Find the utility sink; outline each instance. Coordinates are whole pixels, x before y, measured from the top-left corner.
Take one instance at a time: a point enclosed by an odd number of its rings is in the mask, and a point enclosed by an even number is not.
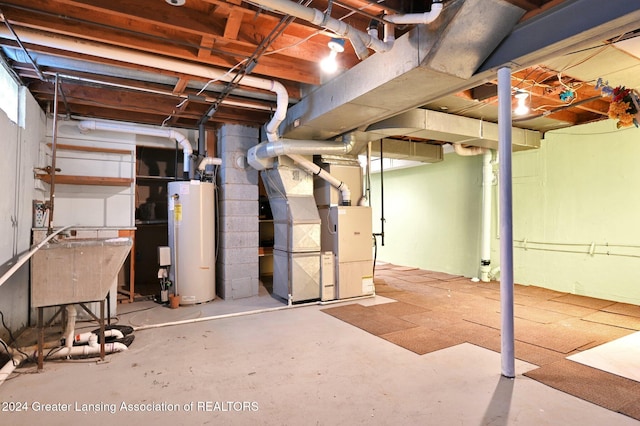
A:
[[[42,247],[33,256],[31,262],[32,279],[31,300],[33,308],[104,300],[117,277],[118,273],[131,249],[132,243],[131,238],[110,238],[108,239],[85,239],[53,240]]]

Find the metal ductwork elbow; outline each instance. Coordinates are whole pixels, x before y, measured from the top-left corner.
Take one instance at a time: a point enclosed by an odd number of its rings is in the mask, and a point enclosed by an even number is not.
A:
[[[331,141],[324,141],[281,139],[276,141],[263,142],[249,149],[247,155],[248,162],[255,170],[264,170],[273,168],[274,164],[274,158],[283,155],[315,155],[328,154],[341,155],[350,153],[355,143],[355,137],[351,134],[343,136],[343,142]]]

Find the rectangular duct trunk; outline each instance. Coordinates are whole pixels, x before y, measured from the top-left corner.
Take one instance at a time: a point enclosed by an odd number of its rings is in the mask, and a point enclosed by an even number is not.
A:
[[[428,26],[419,25],[397,40],[389,52],[375,54],[320,87],[291,108],[283,125],[285,137],[296,139],[328,139],[422,105],[439,98],[473,86],[469,79],[485,59],[509,33],[525,11],[503,0],[454,0],[448,2],[439,18]],[[471,33],[471,38],[461,38]]]
[[[484,147],[494,149],[498,149],[498,124],[472,118],[463,117],[425,109],[414,109],[376,123],[367,128],[367,133],[377,139],[394,136],[402,136],[409,139],[414,138],[418,140],[430,140]],[[514,150],[539,148],[541,138],[539,132],[512,127],[512,142]],[[384,147],[386,152],[386,139]]]
[[[423,143],[418,143],[409,141],[385,138],[371,141],[371,152],[373,156],[380,157],[382,152],[382,157],[403,160],[417,161],[427,163],[434,163],[442,161],[444,157],[442,145],[435,145]]]

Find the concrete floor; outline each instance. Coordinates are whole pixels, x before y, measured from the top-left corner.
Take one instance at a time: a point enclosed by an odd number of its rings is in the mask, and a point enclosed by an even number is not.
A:
[[[322,306],[308,306],[202,321],[207,316],[259,309],[283,308],[283,304],[263,292],[261,296],[234,302],[222,301],[174,310],[149,302],[119,305],[119,323],[142,327],[169,321],[201,321],[186,324],[136,330],[135,340],[128,351],[108,356],[105,360],[46,361],[44,371],[39,373],[32,367],[19,369],[20,374],[9,379],[0,388],[0,423],[16,425],[49,424],[124,424],[193,425],[197,424],[334,425],[375,424],[414,425],[639,425],[637,421],[555,390],[521,375],[536,366],[516,360],[517,378],[511,380],[500,377],[500,354],[467,343],[420,356],[321,312]],[[380,296],[348,303],[396,303]],[[8,402],[17,403],[28,411],[6,411]]]

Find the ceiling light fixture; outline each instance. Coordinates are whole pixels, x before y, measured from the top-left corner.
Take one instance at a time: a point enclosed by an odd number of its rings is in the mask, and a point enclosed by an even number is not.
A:
[[[328,42],[328,45],[331,50],[328,56],[321,60],[320,66],[323,71],[327,73],[333,73],[337,72],[338,64],[336,60],[338,53],[342,53],[344,51],[345,39],[333,38]]]
[[[174,6],[182,6],[185,4],[186,0],[165,0],[166,2],[167,3]]]
[[[517,106],[514,111],[514,114],[519,115],[523,115],[528,114],[530,110],[529,108],[525,103],[525,102],[529,95],[527,91],[521,90],[517,90],[514,96],[517,100],[518,102]]]

